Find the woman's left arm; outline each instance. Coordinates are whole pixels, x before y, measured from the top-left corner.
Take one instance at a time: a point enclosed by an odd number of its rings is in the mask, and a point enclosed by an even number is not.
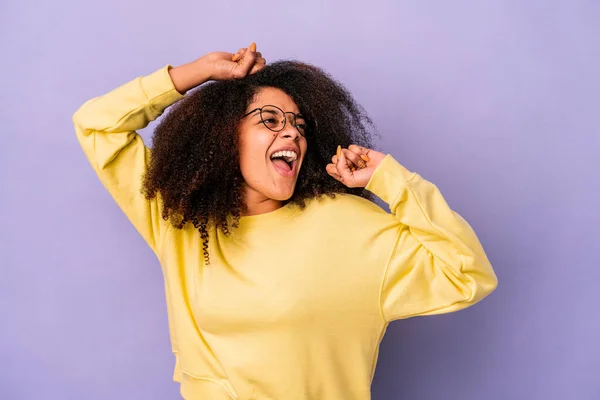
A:
[[[389,155],[356,146],[351,146],[332,158],[333,163],[326,166],[330,175],[350,187],[364,187],[386,202],[400,224],[396,242],[388,262],[381,287],[380,300],[383,316],[387,321],[421,315],[441,314],[460,310],[476,303],[492,292],[497,287],[497,278],[474,231],[464,219],[450,208],[436,186],[415,173],[409,171]],[[360,164],[364,167],[353,172],[347,165]],[[358,161],[362,156],[366,163],[362,164]]]

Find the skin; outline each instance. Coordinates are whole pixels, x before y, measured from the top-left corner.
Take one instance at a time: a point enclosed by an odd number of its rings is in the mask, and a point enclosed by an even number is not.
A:
[[[289,119],[284,130],[280,132],[272,132],[263,125],[257,115],[252,115],[240,121],[239,131],[240,137],[240,168],[245,181],[244,200],[247,207],[247,215],[255,215],[273,211],[279,208],[292,196],[303,159],[307,149],[306,141],[291,123],[291,115],[287,114]],[[253,42],[248,48],[240,48],[237,53],[219,52],[210,53],[189,63],[170,69],[169,73],[176,89],[182,94],[210,80],[240,79],[250,74],[256,73],[266,65],[266,61]],[[385,154],[355,145],[351,145],[347,148],[340,148],[337,154],[332,156],[331,163],[325,167],[328,174],[348,187],[353,188],[365,187],[377,167],[384,158]],[[274,170],[269,157],[273,151],[289,145],[299,147],[298,165],[293,177],[283,177]],[[296,113],[300,111],[292,99],[281,90],[274,88],[263,88],[247,108],[247,112],[266,104],[276,105],[283,110]]]
[[[293,125],[293,115],[287,114],[288,119],[284,129],[278,133],[270,130],[262,123],[259,112],[255,112],[242,120],[239,128],[240,152],[240,168],[245,181],[244,196],[249,215],[260,214],[276,210],[282,206],[284,201],[292,197],[301,165],[307,150],[307,142],[305,138]],[[247,108],[246,113],[265,105],[274,105],[287,112],[300,113],[299,109],[291,97],[280,89],[267,87],[262,89]],[[288,147],[296,147],[298,155],[294,175],[290,177],[283,176],[276,171],[269,156],[276,151]]]

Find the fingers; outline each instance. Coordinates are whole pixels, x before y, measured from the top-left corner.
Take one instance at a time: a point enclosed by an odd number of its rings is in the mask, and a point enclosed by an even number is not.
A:
[[[337,154],[332,157],[332,163],[326,166],[326,170],[328,174],[349,188],[364,188],[370,180],[375,168],[381,161],[384,155],[373,150],[356,145],[350,145],[347,149],[343,149],[338,145]]]
[[[369,153],[371,149],[356,145],[353,144],[348,147],[349,150],[358,155],[366,162],[370,161]]]
[[[241,62],[241,58],[243,57],[247,50],[247,48],[241,48],[233,55],[232,60],[233,62],[237,62],[239,63]],[[260,52],[256,52],[257,59],[258,58],[262,58],[262,53]]]
[[[256,46],[253,42],[249,47],[244,53],[241,59],[238,63],[239,67],[239,71],[243,75],[235,77],[243,77],[247,75],[254,65],[256,61],[257,56],[255,50]]]
[[[257,54],[257,57],[254,65],[250,71],[249,74],[253,74],[265,67],[266,63],[266,59],[262,57],[263,56],[259,53],[255,53]]]
[[[363,146],[354,145],[350,145],[348,148],[355,156],[357,160],[357,164],[359,168],[363,168],[367,167],[369,162],[371,161],[369,155],[370,149],[362,147]]]
[[[350,182],[352,178],[352,172],[349,166],[348,165],[346,156],[344,151],[343,150],[340,152],[338,152],[340,155],[335,166],[336,166],[337,172],[340,176],[342,181],[345,182]]]
[[[350,150],[350,146],[348,149],[343,149],[342,151],[348,160],[355,166],[359,168],[365,168],[366,166],[365,160],[361,159],[360,155]]]
[[[256,44],[252,43],[248,48],[241,48],[233,55],[232,60],[238,64],[233,73],[234,78],[243,78],[244,76],[253,74],[261,70],[266,64],[266,59],[262,58],[262,53],[256,51]]]
[[[335,179],[341,182],[342,180],[342,179],[338,172],[335,164],[328,164],[326,167],[326,169],[327,173]]]
[[[358,166],[352,162],[348,159],[347,160],[347,164],[350,169],[355,168]],[[337,155],[335,155],[331,158],[331,162],[334,164],[337,164],[338,160],[338,159]]]
[[[345,154],[347,160],[347,164],[353,173],[356,169],[362,169],[367,167],[367,161],[371,161],[366,154],[360,154],[366,152],[369,150],[356,145],[350,145],[348,149],[344,149],[340,150]],[[337,164],[337,155],[334,155],[331,160],[333,164]]]
[[[234,55],[232,58],[233,63],[234,62],[238,62],[242,57],[245,53],[246,52],[246,48],[240,48]]]

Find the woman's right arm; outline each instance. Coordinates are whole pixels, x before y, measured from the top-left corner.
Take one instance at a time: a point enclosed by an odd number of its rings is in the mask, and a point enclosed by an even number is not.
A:
[[[169,65],[147,76],[137,78],[102,96],[94,98],[83,104],[73,117],[77,137],[90,163],[105,187],[151,248],[156,253],[165,227],[161,214],[160,204],[157,199],[146,200],[141,191],[143,175],[149,162],[150,152],[136,131],[143,128],[162,114],[167,107],[183,97],[175,88],[169,74]]]
[[[261,68],[262,58],[252,51],[245,52],[241,62],[231,62],[232,53],[211,53],[190,63],[174,68],[167,66],[147,76],[137,78],[102,96],[94,98],[83,104],[73,117],[77,137],[90,163],[105,187],[151,248],[157,255],[166,226],[165,221],[161,218],[162,208],[159,199],[147,200],[141,192],[143,175],[146,171],[151,154],[136,131],[145,127],[163,113],[165,109],[182,98],[185,92],[211,79],[224,79],[242,77]]]

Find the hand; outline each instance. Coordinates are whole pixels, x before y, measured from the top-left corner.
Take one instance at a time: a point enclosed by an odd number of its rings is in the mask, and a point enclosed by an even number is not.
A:
[[[266,65],[266,61],[260,52],[256,52],[256,46],[253,42],[248,48],[239,49],[237,53],[217,52],[209,53],[189,63],[170,69],[169,73],[176,89],[181,93],[183,93],[210,80],[240,79],[250,74],[256,73]]]
[[[370,149],[355,145],[351,145],[346,149],[338,148],[338,153],[332,157],[332,162],[326,166],[328,174],[348,187],[353,188],[365,187],[368,183],[373,173],[377,167],[385,157],[386,155],[380,152]]]
[[[240,79],[257,72],[266,65],[266,61],[260,52],[256,52],[256,46],[253,42],[248,48],[241,48],[235,54],[224,52],[218,52],[210,53],[202,57],[203,61],[209,65],[210,74],[209,79],[214,80]]]

